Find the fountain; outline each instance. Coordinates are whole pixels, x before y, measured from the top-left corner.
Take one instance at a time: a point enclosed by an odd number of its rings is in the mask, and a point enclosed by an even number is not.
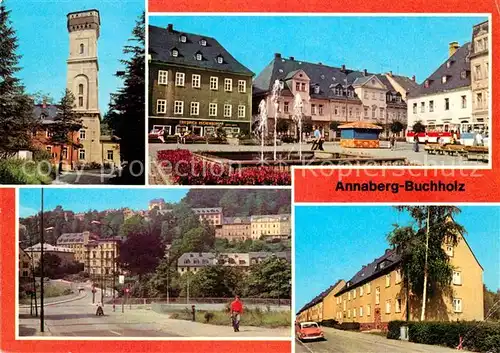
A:
[[[265,132],[267,124],[268,117],[267,116],[267,111],[266,102],[264,99],[260,101],[259,108],[259,119],[260,119],[258,128],[260,132],[261,142],[261,161],[264,161]]]
[[[277,79],[276,79],[273,85],[271,95],[271,100],[274,104],[274,147],[273,160],[277,160],[277,121],[279,106],[279,99],[281,95],[281,89],[282,91],[281,82]]]
[[[303,103],[302,99],[298,93],[295,95],[293,107],[293,113],[294,111],[293,119],[296,123],[298,128],[299,136],[299,159],[302,160],[302,121],[303,113],[302,111],[303,107]]]

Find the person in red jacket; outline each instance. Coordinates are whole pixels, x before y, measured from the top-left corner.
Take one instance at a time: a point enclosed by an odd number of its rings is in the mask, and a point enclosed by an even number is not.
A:
[[[239,325],[242,313],[243,313],[243,304],[240,300],[239,296],[236,296],[234,301],[230,303],[230,308],[232,323],[234,331],[235,332],[239,332]]]

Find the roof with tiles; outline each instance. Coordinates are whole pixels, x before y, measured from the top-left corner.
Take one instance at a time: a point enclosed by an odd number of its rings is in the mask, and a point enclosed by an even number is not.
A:
[[[310,85],[319,86],[319,92],[310,91],[312,98],[327,99],[346,99],[359,101],[359,99],[355,94],[351,97],[345,95],[341,96],[335,95],[333,89],[339,85],[345,88],[352,87],[353,84],[363,84],[374,75],[381,80],[390,92],[397,92],[384,75],[367,72],[348,69],[344,67],[336,67],[325,65],[321,63],[314,63],[296,60],[295,58],[282,58],[280,53],[276,53],[274,58],[260,73],[255,79],[253,83],[253,90],[254,94],[262,94],[271,91],[273,85],[276,79],[286,81],[302,69],[310,79]],[[285,86],[284,91],[288,90]],[[406,79],[411,81],[410,77]],[[405,76],[398,76],[401,78]]]
[[[149,25],[149,53],[153,61],[158,61],[171,64],[182,65],[204,69],[228,72],[245,75],[253,76],[253,72],[240,63],[214,38],[197,34],[182,32],[174,29],[170,23],[166,28]],[[171,54],[175,48],[178,52],[177,57]],[[197,60],[197,54],[201,54],[202,60]],[[217,60],[220,56],[222,59],[222,64]],[[181,36],[186,39],[181,42]]]
[[[465,88],[471,86],[470,67],[470,63],[469,59],[470,53],[470,43],[465,43],[450,57],[445,60],[426,80],[415,89],[411,91],[408,95],[409,98],[413,98],[423,96],[455,90],[461,88]],[[444,82],[443,77],[447,77]]]
[[[400,263],[401,257],[395,250],[391,249],[387,249],[383,255],[367,265],[362,266],[361,270],[360,270],[348,281],[346,283],[345,287],[336,294],[339,295],[348,291],[352,288],[357,286],[370,280],[378,277],[385,273],[388,269],[393,267]]]

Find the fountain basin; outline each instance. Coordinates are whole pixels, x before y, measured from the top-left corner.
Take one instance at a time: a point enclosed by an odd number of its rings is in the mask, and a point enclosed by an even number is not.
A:
[[[281,170],[289,170],[293,166],[318,166],[343,165],[352,166],[375,165],[405,165],[407,161],[406,158],[398,157],[375,157],[363,155],[344,153],[316,151],[303,151],[301,160],[298,152],[277,152],[277,159],[273,161],[273,152],[264,152],[264,160],[261,160],[261,152],[255,151],[238,151],[232,152],[215,151],[211,152],[198,152],[192,153],[198,158],[205,161],[223,164],[234,170],[245,168],[265,166]]]

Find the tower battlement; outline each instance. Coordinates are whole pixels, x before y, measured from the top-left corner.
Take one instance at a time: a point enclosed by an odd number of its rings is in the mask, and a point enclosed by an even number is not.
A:
[[[97,31],[97,37],[99,37],[100,23],[100,15],[98,10],[94,9],[89,9],[91,10],[87,10],[69,13],[67,15],[67,26],[68,32],[83,31],[83,30],[94,29]]]

